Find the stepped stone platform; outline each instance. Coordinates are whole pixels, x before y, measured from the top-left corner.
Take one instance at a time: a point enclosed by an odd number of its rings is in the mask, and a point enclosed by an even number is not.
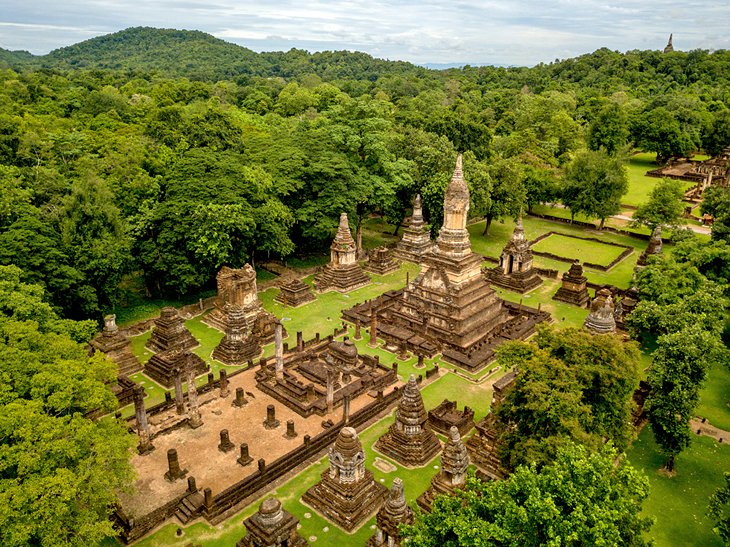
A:
[[[401,291],[389,291],[374,300],[365,302],[343,312],[343,318],[354,323],[369,324],[377,330],[377,335],[386,340],[386,347],[404,348],[417,354],[431,356],[441,351],[445,360],[471,371],[480,370],[494,359],[496,346],[507,340],[522,339],[532,334],[537,323],[550,320],[550,315],[537,309],[503,301],[489,285],[481,272],[482,257],[472,252],[466,222],[469,205],[469,192],[462,172],[460,155],[444,200],[444,222],[435,248],[423,257],[423,268],[420,274]]]
[[[420,194],[417,194],[413,203],[413,212],[408,225],[405,229],[402,238],[397,245],[394,254],[400,259],[420,264],[425,256],[430,252],[433,246],[429,233],[425,225],[422,213],[422,207]]]
[[[342,528],[349,532],[354,530],[379,508],[387,495],[387,489],[377,482],[370,471],[365,468],[365,453],[355,430],[350,427],[343,427],[329,453],[330,467],[322,473],[320,482],[307,490],[301,500],[312,507]]]
[[[120,333],[115,321],[116,315],[107,315],[104,319],[105,324],[103,329],[90,343],[94,350],[102,352],[115,362],[118,367],[118,374],[127,376],[142,370],[142,364],[132,351],[130,342],[125,336]]]
[[[275,498],[269,498],[261,503],[257,512],[243,521],[245,527],[247,531],[246,535],[236,543],[236,547],[304,547],[309,544],[297,531],[299,522],[297,518],[282,508],[280,501]]]
[[[333,290],[345,293],[364,286],[370,283],[370,279],[363,271],[357,261],[357,254],[355,242],[351,234],[346,213],[342,212],[337,233],[330,247],[331,253],[331,261],[314,277],[314,286],[317,291],[322,292]]]
[[[575,261],[571,266],[569,270],[562,275],[562,284],[553,297],[553,299],[584,308],[589,304],[590,300],[587,288],[587,278],[583,273],[583,268],[579,261]]]
[[[184,325],[184,320],[173,307],[162,307],[160,317],[155,320],[152,334],[145,347],[155,352],[163,352],[172,350],[179,351],[191,349],[198,346],[198,342]]]
[[[207,372],[209,368],[205,361],[197,355],[187,350],[182,350],[174,349],[154,354],[150,359],[145,366],[144,373],[151,378],[168,389],[174,385],[176,374],[181,373],[183,378],[187,378],[189,371],[192,371],[196,377]]]
[[[395,421],[390,427],[387,432],[380,437],[373,447],[381,453],[394,459],[403,465],[411,467],[419,467],[424,465],[434,458],[441,448],[440,442],[430,428],[422,397],[418,387],[415,375],[411,375],[407,384],[404,389],[396,411]]]
[[[442,451],[440,471],[432,478],[430,486],[422,495],[417,498],[417,504],[424,512],[430,512],[435,497],[441,495],[453,495],[456,489],[463,488],[466,482],[467,471],[470,461],[467,450],[456,427],[451,427],[449,434],[449,438]]]
[[[313,301],[316,299],[310,287],[298,278],[294,278],[282,285],[281,284],[279,293],[275,296],[275,301],[287,306],[293,307],[297,307]]]
[[[501,287],[520,293],[526,293],[542,284],[542,280],[533,268],[533,256],[530,244],[525,237],[521,214],[511,238],[504,248],[500,258],[499,266],[483,271],[490,282]]]
[[[393,257],[391,251],[384,247],[379,247],[369,251],[369,258],[364,267],[365,270],[378,275],[385,275],[393,272],[399,269],[400,265]]]
[[[216,275],[218,294],[214,309],[202,318],[203,322],[225,333],[231,328],[239,325],[241,313],[245,321],[246,330],[252,334],[261,346],[273,341],[276,318],[264,309],[258,297],[257,290],[256,273],[252,265],[246,264],[243,268],[235,269],[225,266]]]
[[[458,410],[456,401],[452,401],[445,399],[436,407],[428,412],[428,421],[432,429],[446,436],[448,436],[452,427],[456,427],[462,437],[465,435],[474,427],[474,410],[465,405],[463,411]]]

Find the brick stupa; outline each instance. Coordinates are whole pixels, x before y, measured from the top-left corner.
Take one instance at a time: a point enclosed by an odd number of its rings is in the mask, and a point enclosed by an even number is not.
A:
[[[530,243],[525,237],[521,214],[520,215],[511,238],[504,248],[500,258],[499,266],[484,271],[488,278],[493,284],[520,293],[525,293],[539,286],[543,282],[533,267],[533,256]]]
[[[616,328],[615,315],[615,307],[610,289],[605,288],[598,290],[596,296],[591,303],[590,311],[584,322],[584,327],[596,334],[605,334],[615,332]]]
[[[418,504],[423,511],[430,512],[435,497],[439,495],[452,495],[456,489],[463,488],[466,481],[466,473],[470,462],[468,452],[455,425],[449,432],[449,438],[443,449],[440,470],[432,479],[429,489],[416,499]]]
[[[172,350],[187,350],[195,347],[199,345],[197,341],[185,326],[183,318],[179,315],[177,310],[173,307],[162,307],[160,317],[155,320],[152,334],[145,347],[155,352],[162,352]]]
[[[228,325],[223,338],[213,351],[212,358],[227,365],[243,365],[257,357],[261,354],[262,348],[257,338],[252,335],[247,325],[245,315],[243,310],[239,308],[235,308],[229,311],[228,318]]]
[[[349,532],[354,530],[380,507],[387,493],[386,488],[374,480],[371,472],[365,468],[365,454],[355,429],[351,427],[343,427],[329,453],[330,469],[323,471],[320,482],[307,490],[301,500],[312,507],[342,528]]]
[[[295,307],[300,306],[315,300],[316,298],[312,292],[311,287],[298,278],[293,278],[280,286],[280,290],[274,300],[286,306]]]
[[[370,283],[370,279],[363,271],[357,260],[356,246],[351,234],[346,213],[342,212],[337,233],[330,247],[331,253],[331,261],[315,276],[314,283],[315,290],[322,292],[332,290],[345,293],[364,286]]]
[[[374,447],[383,454],[394,459],[404,466],[413,467],[423,466],[437,455],[441,447],[440,443],[431,429],[429,424],[422,397],[417,384],[415,375],[411,375],[404,389],[396,411],[395,420],[386,433],[379,438]]]
[[[562,284],[552,299],[564,302],[584,308],[589,304],[590,300],[587,288],[587,278],[583,273],[583,267],[577,259],[570,267],[569,270],[562,275]]]
[[[130,342],[125,336],[120,333],[115,321],[116,315],[107,315],[104,319],[105,324],[103,330],[90,343],[94,350],[100,351],[105,354],[117,364],[119,375],[128,376],[142,370],[142,365],[139,360],[132,351]]]
[[[273,341],[276,318],[264,309],[258,297],[257,291],[256,272],[251,265],[247,264],[241,268],[235,269],[225,266],[216,275],[218,294],[214,309],[203,318],[203,322],[220,330],[225,333],[230,326],[238,320],[238,314],[242,313],[248,330],[256,339],[262,345]]]
[[[640,255],[637,261],[637,266],[645,266],[647,263],[650,256],[661,254],[663,249],[661,226],[657,225],[653,231],[647,247]]]
[[[178,370],[181,372],[183,378],[187,378],[188,371],[192,371],[195,377],[207,372],[209,367],[202,358],[188,350],[168,350],[153,355],[145,366],[144,370],[145,374],[160,384],[167,388],[172,387]]]
[[[400,524],[412,525],[414,521],[414,516],[413,512],[408,505],[405,499],[403,481],[399,478],[395,478],[387,499],[383,506],[378,512],[376,518],[376,532],[367,542],[366,547],[401,547],[401,536],[398,528]]]
[[[299,522],[297,518],[282,508],[281,503],[275,498],[269,498],[261,503],[257,512],[243,521],[247,534],[236,543],[236,547],[304,547],[308,545],[307,541],[298,533],[297,528]]]
[[[393,272],[399,269],[399,264],[393,257],[391,251],[384,247],[379,247],[370,251],[368,261],[365,265],[365,270],[378,275],[385,275]]]
[[[413,203],[413,212],[408,225],[405,229],[402,237],[395,250],[396,256],[401,259],[420,264],[424,256],[429,253],[433,246],[428,230],[426,229],[422,213],[422,207],[420,194],[417,194]]]

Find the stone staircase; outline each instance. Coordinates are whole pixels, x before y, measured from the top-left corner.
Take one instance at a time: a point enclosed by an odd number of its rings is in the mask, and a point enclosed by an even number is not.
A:
[[[200,492],[196,492],[190,494],[183,499],[178,506],[175,515],[182,524],[186,524],[201,514],[204,503],[204,497]]]

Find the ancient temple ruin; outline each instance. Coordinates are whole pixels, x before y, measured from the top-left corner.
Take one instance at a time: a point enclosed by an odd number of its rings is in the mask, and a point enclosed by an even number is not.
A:
[[[477,477],[483,480],[500,480],[506,478],[508,473],[502,465],[499,457],[500,441],[500,432],[499,423],[496,417],[496,411],[505,399],[515,382],[516,376],[515,372],[509,372],[493,384],[493,397],[488,415],[476,425],[477,432],[467,440],[466,447],[469,453],[471,462],[477,469]]]
[[[400,524],[412,525],[414,521],[414,514],[406,502],[403,483],[401,479],[396,477],[390,490],[386,501],[376,516],[376,532],[367,542],[366,547],[401,547],[401,536],[398,528]]]
[[[443,449],[440,461],[441,465],[438,473],[432,478],[430,486],[417,500],[419,507],[424,511],[430,512],[435,497],[439,495],[452,495],[456,489],[463,488],[466,482],[466,474],[470,461],[467,450],[456,427],[452,427],[449,433],[449,438]]]
[[[365,454],[355,429],[351,427],[343,427],[329,453],[329,468],[322,473],[320,482],[308,489],[302,497],[302,501],[309,505],[344,529],[349,532],[355,529],[379,508],[387,494],[386,488],[374,480],[371,472],[365,468]]]
[[[396,256],[401,259],[420,264],[424,256],[429,253],[433,245],[428,231],[423,220],[421,198],[420,194],[417,194],[413,203],[413,213],[400,241],[397,245],[395,251]]]
[[[189,370],[196,376],[204,374],[209,368],[205,361],[194,353],[188,350],[180,350],[174,349],[154,354],[145,365],[144,370],[145,374],[163,386],[169,388],[173,386],[177,375],[181,373],[185,379]]]
[[[651,236],[647,247],[640,255],[637,261],[637,266],[645,266],[647,263],[650,256],[661,254],[663,249],[661,225],[657,225],[654,229]]]
[[[298,519],[282,508],[280,501],[275,498],[268,498],[261,503],[257,512],[243,521],[246,531],[246,535],[236,543],[236,547],[305,547],[309,543],[297,532]]]
[[[203,318],[203,322],[226,333],[231,326],[237,326],[240,321],[240,314],[244,318],[247,331],[261,344],[266,344],[273,341],[276,318],[264,309],[258,297],[257,290],[256,271],[247,263],[243,268],[235,269],[224,266],[216,275],[218,294],[214,309]]]
[[[391,367],[380,364],[378,357],[359,354],[353,342],[348,339],[341,341],[324,341],[320,344],[286,354],[286,358],[277,351],[275,367],[263,367],[256,371],[257,388],[272,397],[282,402],[301,416],[306,417],[314,414],[323,416],[363,395],[376,396],[398,381],[397,372]]]
[[[587,288],[587,278],[583,273],[583,268],[580,262],[576,260],[570,267],[570,269],[562,275],[562,283],[560,287],[553,297],[553,299],[581,307],[586,307],[590,300]]]
[[[281,285],[278,293],[275,298],[276,301],[286,306],[297,307],[315,300],[311,287],[298,278],[294,277]]]
[[[118,365],[118,374],[128,376],[142,370],[142,365],[139,360],[132,351],[130,342],[125,336],[120,333],[115,321],[116,315],[107,315],[104,319],[105,324],[103,329],[90,343],[94,350],[99,351],[105,354]]]
[[[401,291],[389,291],[374,300],[365,302],[343,312],[344,318],[356,324],[372,324],[374,318],[379,338],[383,338],[388,346],[398,348],[404,347],[416,354],[430,356],[442,351],[444,359],[472,371],[482,368],[494,358],[495,348],[505,340],[522,339],[533,333],[536,323],[550,319],[549,314],[526,306],[503,301],[489,285],[481,272],[482,257],[471,251],[469,235],[466,225],[469,202],[469,193],[462,171],[460,155],[444,198],[444,220],[435,248],[423,257],[423,268],[420,274]]]
[[[242,308],[232,308],[228,313],[228,325],[225,331],[225,335],[213,351],[212,355],[213,359],[230,366],[243,365],[247,363],[260,355],[262,350],[258,338],[253,335],[248,326],[245,313]]]
[[[598,290],[596,296],[591,303],[590,311],[584,322],[584,327],[590,331],[597,334],[603,334],[615,332],[616,328],[615,314],[615,305],[610,290],[606,288]]]
[[[371,250],[368,254],[368,260],[364,267],[366,271],[379,275],[385,275],[393,272],[399,269],[399,264],[393,257],[393,253],[385,247],[379,247]]]
[[[185,327],[184,320],[178,313],[174,307],[162,307],[160,317],[155,320],[152,334],[145,347],[155,352],[163,352],[171,350],[187,350],[195,347],[199,345],[198,341],[193,337],[189,330]]]
[[[371,280],[363,271],[357,261],[357,254],[355,242],[351,234],[346,213],[342,212],[337,233],[330,247],[331,253],[331,261],[315,276],[314,283],[315,290],[322,292],[332,290],[345,293],[369,284]]]
[[[673,44],[672,45],[673,36],[671,33],[667,44],[663,50],[663,53],[667,53],[672,52],[674,51]]]
[[[458,410],[456,401],[452,401],[445,399],[436,407],[428,412],[428,420],[430,425],[435,431],[444,435],[448,436],[452,427],[456,427],[462,437],[465,435],[474,427],[474,410],[467,406],[461,411]]]
[[[439,451],[441,446],[439,441],[430,427],[421,394],[418,387],[415,375],[411,375],[407,384],[404,389],[395,414],[395,421],[386,432],[375,443],[374,448],[383,454],[394,459],[404,466],[414,467],[426,465]]]
[[[504,248],[500,258],[499,266],[485,270],[485,274],[491,283],[516,292],[525,293],[539,286],[543,282],[533,267],[533,256],[530,243],[525,237],[521,214],[520,215],[511,238]]]

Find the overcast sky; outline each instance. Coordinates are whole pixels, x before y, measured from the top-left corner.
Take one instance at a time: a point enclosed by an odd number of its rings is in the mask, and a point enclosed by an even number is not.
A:
[[[533,0],[521,1],[493,0],[368,0],[333,1],[291,0],[212,0],[208,2],[193,0],[0,0],[0,48],[23,49],[40,54],[99,35],[113,32],[132,26],[145,26],[199,30],[258,51],[287,50],[293,47],[314,51],[343,49],[364,51],[378,57],[422,63],[456,63],[530,65],[579,55],[604,47],[620,51],[663,48],[670,33],[674,33],[674,49],[730,49],[730,1],[678,0]]]

